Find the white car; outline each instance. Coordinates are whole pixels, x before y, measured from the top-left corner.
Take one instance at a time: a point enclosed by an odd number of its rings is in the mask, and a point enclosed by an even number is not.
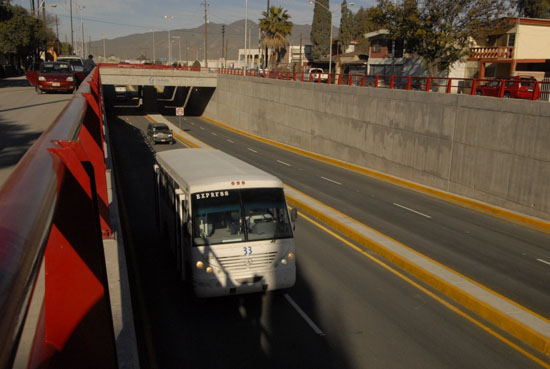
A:
[[[319,79],[320,77],[321,82],[327,82],[328,80],[328,74],[324,72],[322,68],[312,68],[308,70],[309,75],[311,76],[311,80],[316,83]]]
[[[80,57],[76,56],[58,56],[57,61],[66,61],[70,63],[72,65],[75,72],[84,72],[84,65],[83,61]]]

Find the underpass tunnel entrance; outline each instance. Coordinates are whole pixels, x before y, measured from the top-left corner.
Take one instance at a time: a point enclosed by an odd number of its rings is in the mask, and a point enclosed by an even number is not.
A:
[[[125,85],[103,85],[104,98],[105,102],[109,108],[123,108],[130,113],[133,109],[135,114],[152,114],[175,115],[176,107],[184,107],[184,115],[189,116],[201,116],[215,91],[215,87],[185,86],[157,86],[147,85],[143,86]]]

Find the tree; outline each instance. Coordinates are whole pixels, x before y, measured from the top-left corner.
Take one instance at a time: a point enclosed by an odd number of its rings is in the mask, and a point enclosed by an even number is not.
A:
[[[382,29],[387,27],[382,22],[382,10],[379,5],[378,7],[360,8],[353,18],[354,28],[354,39],[359,39],[359,44],[356,48],[356,50],[363,50],[364,52],[368,52],[369,46],[369,41],[363,37],[364,34]]]
[[[0,23],[0,53],[11,55],[12,57],[23,58],[36,55],[38,50],[45,50],[48,43],[55,41],[55,37],[52,31],[47,28],[41,20],[31,16],[25,9],[19,6],[4,5],[0,6],[2,21]]]
[[[537,18],[550,19],[550,0],[518,0],[517,6],[519,15],[524,17]]]
[[[354,19],[353,13],[348,9],[346,0],[343,0],[341,7],[341,17],[340,24],[339,35],[338,39],[340,44],[343,51],[345,51],[348,45],[354,40],[357,35],[357,28]]]
[[[267,11],[263,12],[263,18],[259,19],[259,26],[262,33],[262,37],[261,42],[264,47],[268,47],[274,49],[277,55],[277,64],[280,60],[281,52],[286,48],[287,42],[287,38],[291,33],[294,24],[289,20],[291,17],[286,10],[281,7],[271,6],[268,13]]]
[[[385,27],[383,20],[382,9],[379,5],[375,7],[365,8],[361,7],[355,15],[353,21],[355,25],[356,38],[360,35],[378,30]]]
[[[512,15],[509,9],[509,2],[505,0],[433,0],[427,1],[405,0],[401,3],[395,3],[391,0],[378,0],[383,15],[379,21],[384,24],[389,31],[389,37],[394,40],[403,40],[408,53],[415,54],[422,59],[430,76],[439,76],[440,72],[447,71],[456,62],[468,54],[471,40],[483,38],[496,28],[503,17]]]
[[[331,19],[331,15],[329,11],[329,0],[316,0],[315,2],[313,19],[310,34],[310,38],[312,45],[312,56],[314,60],[319,60],[321,56],[328,55],[329,50]]]

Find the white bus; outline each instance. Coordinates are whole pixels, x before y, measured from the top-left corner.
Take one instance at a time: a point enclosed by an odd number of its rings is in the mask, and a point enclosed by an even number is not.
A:
[[[168,244],[176,260],[181,279],[189,279],[196,297],[206,297],[248,293],[290,288],[295,284],[296,272],[293,226],[297,213],[295,209],[289,213],[281,180],[253,166],[220,151],[211,149],[176,149],[157,153],[155,166],[156,188],[156,215],[162,241]]]

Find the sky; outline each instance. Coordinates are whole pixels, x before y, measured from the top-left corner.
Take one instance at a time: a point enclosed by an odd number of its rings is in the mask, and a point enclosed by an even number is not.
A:
[[[75,41],[81,40],[83,24],[85,41],[92,40],[109,39],[139,33],[145,33],[154,30],[162,31],[178,29],[186,29],[198,27],[204,23],[204,11],[203,0],[72,0],[73,17],[73,32]],[[267,7],[267,0],[249,0],[246,8],[247,0],[208,0],[208,18],[209,22],[221,24],[229,24],[239,20],[245,19],[245,9],[248,8],[248,19],[257,23],[262,13]],[[296,24],[311,24],[313,16],[313,5],[309,4],[307,0],[270,0],[271,6],[281,6],[288,11],[291,17],[291,21]],[[46,5],[46,14],[57,15],[60,41],[65,41],[65,36],[70,43],[70,0],[44,0]],[[339,27],[340,17],[339,8],[343,0],[330,0],[330,6],[333,13],[333,24]],[[375,0],[347,0],[348,4],[355,3],[348,7],[355,12],[361,7],[369,7],[375,4]],[[20,5],[28,10],[30,6],[30,0],[12,0],[12,4]]]

